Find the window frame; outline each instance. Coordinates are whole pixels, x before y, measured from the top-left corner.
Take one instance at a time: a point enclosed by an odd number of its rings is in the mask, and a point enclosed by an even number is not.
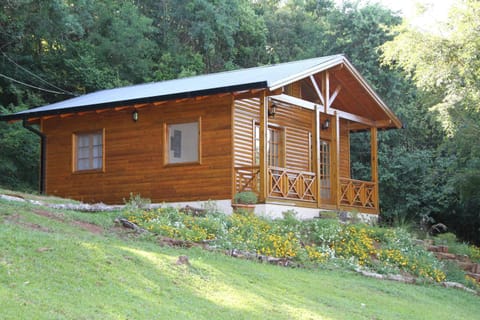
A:
[[[164,137],[163,142],[164,147],[163,150],[163,164],[165,167],[170,166],[179,166],[198,165],[202,163],[202,122],[200,117],[196,118],[182,119],[171,121],[164,121],[163,134]],[[170,133],[169,126],[172,125],[190,124],[191,123],[197,123],[197,160],[192,161],[176,162],[170,163]]]
[[[284,127],[274,124],[268,124],[267,141],[267,166],[274,167],[285,167],[286,161],[286,130]],[[260,137],[257,138],[257,128],[260,129],[260,124],[254,120],[253,125],[253,151],[252,160],[254,165],[259,165],[260,161],[259,159],[260,151],[260,143],[258,143],[258,150],[257,147],[257,141],[260,142]],[[270,132],[278,132],[279,141],[275,144],[278,148],[277,149],[278,165],[273,165],[270,163],[272,158],[270,152],[272,144],[269,138]]]
[[[320,151],[319,149],[320,156],[320,160],[318,164],[320,166],[319,170],[320,174],[319,178],[321,183],[320,189],[320,193],[321,199],[327,201],[331,201],[333,197],[332,192],[332,154],[331,143],[330,139],[320,139]]]
[[[72,135],[72,172],[77,174],[90,173],[94,173],[105,172],[105,129],[103,128],[99,130],[83,131],[74,132]],[[78,140],[80,136],[89,136],[89,152],[88,156],[89,162],[89,168],[85,169],[78,169],[78,163],[79,149]],[[93,146],[90,142],[93,135],[101,135],[101,168],[93,168]]]

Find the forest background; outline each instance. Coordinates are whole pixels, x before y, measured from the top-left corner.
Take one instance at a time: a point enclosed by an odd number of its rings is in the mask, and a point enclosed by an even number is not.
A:
[[[381,219],[384,223],[413,224],[423,229],[440,221],[464,241],[480,244],[480,1],[456,0],[445,23],[436,25],[434,29],[422,30],[380,4],[345,1],[340,4],[327,0],[4,0],[0,6],[0,113],[5,114],[51,103],[101,89],[309,58],[344,53],[383,99],[403,121],[405,129],[380,132],[379,139]],[[36,190],[38,185],[39,163],[39,139],[20,124],[0,122],[0,186],[19,190]],[[357,134],[352,137],[352,177],[365,180],[370,173],[369,140]]]

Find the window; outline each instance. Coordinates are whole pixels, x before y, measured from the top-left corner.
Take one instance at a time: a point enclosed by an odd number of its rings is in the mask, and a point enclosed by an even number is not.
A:
[[[104,135],[102,130],[98,132],[82,133],[78,133],[74,135],[74,151],[75,157],[74,159],[75,167],[74,171],[99,170],[103,170],[104,146]]]
[[[167,124],[167,144],[168,148],[166,154],[166,162],[169,164],[200,162],[200,149],[199,145],[200,129],[199,121],[195,122],[176,124]]]
[[[276,127],[268,127],[267,136],[267,162],[269,166],[279,167],[283,167],[283,129]],[[260,162],[260,126],[255,124],[254,159],[255,163],[257,166]]]

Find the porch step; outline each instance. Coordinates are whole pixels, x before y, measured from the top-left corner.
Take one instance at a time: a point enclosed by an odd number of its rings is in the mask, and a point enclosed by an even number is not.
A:
[[[437,259],[442,260],[447,260],[455,262],[461,269],[465,271],[465,275],[466,275],[474,279],[480,283],[480,264],[472,262],[468,256],[464,255],[459,255],[448,252],[448,246],[438,245],[439,246],[429,245],[426,250],[433,252]]]

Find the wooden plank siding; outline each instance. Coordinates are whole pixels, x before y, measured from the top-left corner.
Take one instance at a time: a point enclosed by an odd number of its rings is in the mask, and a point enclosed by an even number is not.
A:
[[[274,119],[270,116],[268,120],[269,125],[280,127],[285,130],[284,139],[285,137],[284,146],[285,146],[284,159],[285,166],[290,169],[306,171],[311,171],[310,134],[313,130],[314,112],[297,106],[278,106]],[[249,99],[235,100],[234,105],[234,167],[254,165],[254,125],[259,122],[259,111],[260,100],[256,98]]]
[[[232,180],[231,174],[232,156],[231,112],[232,100],[231,95],[220,98],[216,97],[197,101],[191,99],[182,103],[171,102],[156,106],[143,107],[138,110],[139,120],[135,123],[132,118],[133,107],[118,111],[107,111],[101,114],[91,113],[80,116],[76,115],[66,118],[57,117],[42,121],[42,129],[47,137],[47,168],[46,193],[91,202],[102,201],[106,203],[122,203],[124,198],[128,198],[131,192],[150,199],[154,202],[208,200],[230,199]],[[178,123],[195,121],[201,118],[201,163],[174,165],[164,165],[164,127],[166,123]],[[73,172],[72,137],[75,132],[95,131],[105,129],[105,165],[104,172]]]
[[[253,154],[254,146],[254,126],[255,122],[259,122],[260,110],[260,98],[252,98],[248,99],[234,100],[234,132],[233,136],[234,146],[234,167],[245,166],[253,166],[254,164]]]

